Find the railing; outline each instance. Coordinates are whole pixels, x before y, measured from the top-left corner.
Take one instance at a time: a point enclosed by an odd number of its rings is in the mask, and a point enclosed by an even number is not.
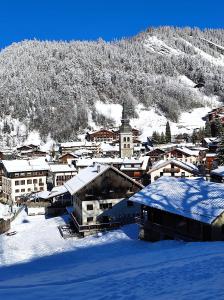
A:
[[[71,217],[73,221],[76,228],[77,228],[78,232],[84,232],[88,231],[95,230],[99,231],[105,229],[112,229],[119,228],[120,226],[120,222],[113,222],[103,223],[87,225],[80,225],[73,214],[74,213],[71,213]]]

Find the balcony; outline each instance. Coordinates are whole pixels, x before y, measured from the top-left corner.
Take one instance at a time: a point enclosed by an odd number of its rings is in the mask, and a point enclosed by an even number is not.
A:
[[[120,223],[118,222],[99,223],[95,224],[87,225],[80,225],[76,219],[76,218],[72,212],[71,214],[70,214],[75,226],[79,233],[85,232],[93,230],[94,231],[100,231],[106,229],[110,230],[112,229],[116,229],[120,227]]]

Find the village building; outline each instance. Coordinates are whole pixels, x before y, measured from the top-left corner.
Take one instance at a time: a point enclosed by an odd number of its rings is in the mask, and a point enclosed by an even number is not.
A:
[[[224,166],[219,166],[218,168],[211,170],[210,175],[210,180],[214,182],[224,183]]]
[[[20,151],[18,156],[22,158],[31,158],[46,157],[47,153],[47,152],[36,149],[31,149],[27,150],[24,150]]]
[[[113,132],[115,131],[104,129],[99,129],[101,130],[91,133],[87,133],[86,135],[86,139],[87,141],[98,142],[111,142],[117,139],[117,133]]]
[[[49,167],[45,160],[40,159],[28,160],[2,160],[3,167],[2,186],[3,197],[4,201],[10,204],[18,201],[25,195],[34,192],[47,190],[47,185],[46,181]]]
[[[141,220],[141,226],[139,235],[141,239],[152,241],[157,241],[163,239],[176,239],[190,241],[207,241],[224,240],[224,203],[223,199],[224,189],[224,185],[218,183],[208,182],[202,179],[190,180],[185,178],[163,177],[149,185],[128,199],[142,205]]]
[[[186,147],[181,147],[183,148],[176,148],[166,152],[166,159],[170,159],[174,158],[179,160],[179,161],[191,163],[196,163],[198,162],[199,152],[198,150],[192,150]]]
[[[140,209],[140,205],[134,204],[128,200],[128,198],[143,187],[142,185],[112,166],[97,164],[93,164],[93,165],[84,169],[74,177],[64,184],[64,185],[73,197],[73,202],[74,210],[71,215],[77,230],[80,234],[85,235],[107,228],[107,229],[111,228],[118,227],[122,224],[133,222],[135,217],[139,215]]]
[[[185,162],[180,161],[176,159],[165,160],[157,161],[148,172],[148,174],[150,177],[150,181],[151,183],[163,176],[168,177],[192,177],[199,176],[199,171],[197,167],[193,164]]]
[[[65,153],[62,155],[60,155],[58,159],[59,163],[68,164],[73,160],[79,157],[73,153]]]
[[[126,108],[124,102],[123,105],[122,117],[119,135],[119,143],[120,157],[123,158],[130,158],[133,156],[134,150],[133,137],[132,133],[132,129],[130,125],[129,120],[126,114]]]
[[[151,150],[144,155],[149,156],[151,164],[152,164],[157,161],[161,160],[165,160],[166,158],[166,151],[162,149],[158,148],[156,148]]]
[[[218,147],[218,145],[220,141],[220,139],[216,137],[208,137],[204,138],[202,142],[202,146],[207,148],[209,153],[213,153],[216,152],[216,151]]]
[[[60,143],[59,146],[59,151],[61,154],[62,155],[68,153],[72,153],[76,151],[76,150],[80,150],[83,149],[92,151],[94,154],[98,154],[100,151],[100,143],[84,141],[85,142],[70,142]]]
[[[217,159],[217,153],[206,153],[206,156],[204,161],[205,165],[205,167],[208,173],[212,170],[210,169],[217,168],[218,164]]]
[[[93,163],[106,164],[110,165],[120,170],[124,173],[129,176],[133,179],[140,181],[148,171],[150,163],[149,162],[149,157],[145,156],[138,159],[133,158],[129,159],[125,158],[123,159],[118,157],[114,158],[109,157],[101,158],[103,157],[98,158],[86,159],[78,159],[73,161],[73,163],[77,169],[78,172],[83,169],[87,167],[92,165]]]
[[[67,181],[77,174],[77,171],[73,164],[68,165],[64,164],[49,164],[48,183],[49,184],[50,182],[52,188],[53,187],[60,186],[62,185]]]

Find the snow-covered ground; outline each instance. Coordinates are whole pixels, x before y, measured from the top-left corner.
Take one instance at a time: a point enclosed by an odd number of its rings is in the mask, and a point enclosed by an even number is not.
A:
[[[137,239],[138,225],[124,226],[119,230],[78,240],[74,239],[63,240],[57,229],[57,225],[65,223],[62,217],[47,219],[43,216],[27,217],[23,211],[14,222],[12,230],[18,230],[16,235],[9,237],[4,235],[0,237],[0,299],[78,299],[194,299],[223,299],[224,291],[223,279],[224,275],[224,243],[220,242],[206,243],[187,243],[175,241],[163,241],[155,243],[144,242]]]

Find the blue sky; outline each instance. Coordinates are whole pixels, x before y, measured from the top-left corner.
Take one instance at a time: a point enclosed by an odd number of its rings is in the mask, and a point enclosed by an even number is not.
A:
[[[72,0],[0,0],[0,49],[12,43],[26,39],[55,40],[76,40],[74,39],[89,40],[96,39],[100,37],[106,40],[110,40],[123,37],[131,36],[151,26],[173,25],[176,26],[190,26],[204,28],[224,28],[224,0],[172,0],[135,0],[84,0],[80,1]]]

